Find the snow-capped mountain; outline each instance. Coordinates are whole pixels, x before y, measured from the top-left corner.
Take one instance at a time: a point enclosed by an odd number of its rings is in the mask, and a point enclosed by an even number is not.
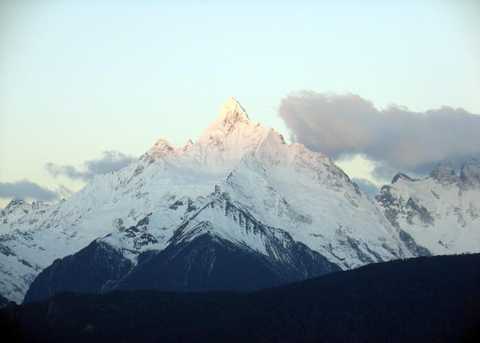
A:
[[[165,261],[174,259],[177,269],[188,273],[153,285],[170,289],[181,281],[183,289],[217,289],[227,261],[236,261],[231,270],[240,270],[239,261],[249,261],[250,265],[260,266],[255,275],[270,275],[265,284],[273,285],[285,280],[296,280],[321,274],[338,268],[348,269],[372,262],[428,254],[431,244],[417,239],[414,232],[395,223],[388,211],[384,214],[385,204],[379,205],[369,200],[349,178],[327,156],[310,151],[301,144],[287,144],[281,135],[252,121],[238,102],[232,98],[227,101],[218,117],[195,142],[190,140],[184,147],[174,147],[162,138],[136,161],[118,172],[99,176],[68,199],[53,205],[30,208],[2,212],[0,228],[0,294],[19,303],[37,275],[43,270],[29,293],[41,297],[51,285],[41,280],[55,280],[59,290],[64,288],[67,279],[77,277],[82,289],[99,291],[118,287],[128,288],[138,284],[152,265],[162,265],[167,276],[175,274]],[[480,243],[477,237],[471,248],[476,252]],[[204,258],[199,258],[198,251],[203,251]],[[216,257],[229,255],[221,261]]]
[[[28,204],[14,202],[3,211],[0,223],[0,293],[17,302],[21,301],[30,284],[38,273],[56,259],[73,253],[88,245],[94,239],[102,237],[123,226],[128,227],[134,225],[148,214],[155,212],[161,219],[161,227],[173,229],[181,220],[182,215],[181,211],[172,210],[181,199],[191,201],[211,193],[216,183],[220,182],[226,176],[231,165],[240,160],[243,154],[252,149],[260,140],[266,129],[249,121],[247,115],[234,99],[230,99],[224,106],[218,119],[203,134],[197,143],[189,141],[184,147],[175,148],[162,138],[136,162],[116,173],[98,176],[81,191],[73,195],[67,200],[38,211],[32,211]],[[167,242],[160,239],[157,249],[162,249]],[[18,208],[14,213],[10,208]]]
[[[197,206],[190,203],[190,209],[185,219],[173,232],[167,243],[157,227],[159,216],[153,213],[141,220],[134,226],[115,232],[93,242],[89,246],[70,256],[57,260],[50,266],[43,270],[31,285],[25,297],[26,302],[42,300],[62,291],[97,293],[114,289],[155,289],[181,291],[226,290],[252,290],[297,281],[335,271],[340,268],[303,244],[293,240],[289,233],[281,229],[268,226],[258,221],[246,210],[233,203],[227,193],[223,192],[217,187],[213,193],[200,201]],[[163,248],[157,248],[162,239],[167,245]]]
[[[442,164],[433,170],[429,176],[421,179],[414,179],[404,174],[397,174],[390,185],[383,186],[380,193],[376,198],[386,216],[394,226],[406,232],[420,245],[427,249],[433,254],[449,254],[480,251],[480,160],[470,160],[462,165],[459,171],[446,164]]]

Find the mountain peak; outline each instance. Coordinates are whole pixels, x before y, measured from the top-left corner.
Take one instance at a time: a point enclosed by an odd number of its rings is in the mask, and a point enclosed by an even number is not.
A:
[[[212,139],[212,137],[223,137],[229,134],[239,127],[247,127],[254,126],[250,120],[245,110],[235,98],[231,97],[223,104],[221,108],[220,113],[216,120],[205,130],[200,140],[203,141],[208,141]]]
[[[480,159],[474,158],[472,158],[464,163],[461,168],[460,173],[460,177],[464,184],[467,185],[480,185]]]
[[[174,150],[173,146],[167,140],[163,138],[161,138],[157,140],[153,147],[156,150],[166,151],[170,151]]]
[[[229,131],[233,128],[239,123],[243,123],[248,124],[250,121],[248,116],[245,110],[235,98],[231,97],[223,104],[219,115],[215,121],[211,126],[208,131],[219,129]]]
[[[447,161],[439,163],[432,171],[431,170],[430,176],[434,179],[443,184],[451,184],[456,182],[457,181],[457,177],[456,172],[451,162]]]
[[[174,152],[175,148],[165,139],[163,138],[159,138],[153,146],[148,152],[147,154],[150,156],[154,158],[162,157],[170,154]]]
[[[241,122],[249,121],[249,118],[245,110],[241,105],[234,97],[230,97],[223,105],[220,112],[219,121],[223,121],[225,123],[234,123],[238,121],[243,121]]]
[[[5,209],[8,210],[12,210],[17,207],[25,205],[27,203],[22,199],[13,198],[6,206]]]

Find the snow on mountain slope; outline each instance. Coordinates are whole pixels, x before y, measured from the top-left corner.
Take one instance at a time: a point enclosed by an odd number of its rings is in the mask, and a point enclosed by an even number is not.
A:
[[[146,153],[135,162],[118,172],[96,177],[83,189],[66,200],[46,208],[26,211],[19,209],[11,213],[5,208],[0,225],[0,293],[13,300],[19,302],[35,276],[55,259],[77,251],[95,239],[106,235],[119,226],[129,227],[134,225],[150,213],[155,212],[161,220],[160,227],[173,227],[181,222],[182,212],[171,210],[179,201],[198,198],[209,194],[217,183],[221,182],[232,166],[239,161],[244,154],[256,146],[267,130],[259,125],[250,121],[244,111],[235,99],[230,98],[224,106],[217,120],[202,135],[196,144],[190,141],[183,147],[177,149],[164,140],[160,140]]]
[[[411,232],[390,224],[378,206],[371,202],[329,158],[321,154],[312,152],[298,144],[286,144],[281,135],[272,130],[252,122],[240,104],[233,98],[227,101],[216,121],[207,128],[196,142],[190,141],[183,147],[174,147],[162,138],[136,161],[120,171],[96,177],[83,189],[66,200],[49,206],[16,205],[2,211],[0,223],[0,294],[19,303],[35,277],[56,259],[78,252],[96,239],[112,248],[135,265],[145,253],[162,251],[171,245],[183,224],[196,222],[193,217],[201,210],[199,232],[207,231],[237,247],[247,247],[264,256],[270,256],[264,236],[237,227],[220,211],[201,211],[212,199],[220,193],[236,208],[240,209],[266,227],[277,228],[271,232],[284,232],[297,244],[302,244],[344,269],[368,263],[423,254],[425,250],[412,239]],[[465,170],[474,176],[476,172]]]
[[[428,177],[421,179],[413,179],[403,174],[397,174],[392,181],[391,185],[384,186],[376,199],[393,225],[409,233],[414,240],[434,254],[449,254],[480,251],[480,161],[471,160],[466,162],[458,172],[448,165],[439,165]]]
[[[260,222],[247,211],[231,201],[229,194],[217,187],[215,192],[210,195],[208,203],[182,223],[169,241],[169,245],[163,250],[138,256],[139,264],[117,283],[115,289],[153,289],[181,291],[230,290],[243,291],[276,286],[290,282],[298,281],[339,270],[338,266],[332,263],[319,253],[310,249],[302,243],[294,241],[287,231],[269,226]]]
[[[285,230],[297,241],[322,254],[342,268],[351,268],[371,262],[388,260],[412,255],[398,233],[375,206],[328,157],[310,151],[300,144],[286,144],[282,136],[271,129],[267,130],[263,129],[262,136],[253,149],[246,149],[237,165],[225,178],[210,186],[210,192],[215,188],[224,192],[231,202],[251,213],[254,217],[262,222]],[[103,240],[117,246],[133,259],[147,249],[163,249],[175,231],[172,224],[165,226],[165,217],[169,212],[154,211],[145,221],[152,225],[142,225],[142,235],[152,235],[147,248],[136,249],[134,240],[122,230],[107,237]],[[263,245],[259,236],[234,236],[244,231],[234,231],[222,215],[209,220],[214,226],[218,235],[230,241],[252,247]],[[204,207],[209,198],[200,196],[196,198],[186,196],[182,198],[176,197],[175,210],[182,215],[179,219],[184,219],[186,214],[198,208]]]
[[[411,254],[399,236],[398,230],[394,229],[371,201],[350,180],[346,174],[324,155],[310,151],[300,144],[286,144],[281,135],[271,129],[255,151],[247,155],[226,179],[226,190],[234,200],[247,205],[250,212],[260,220],[276,227],[287,228],[294,239],[317,251],[344,269],[358,266],[366,263],[410,256]]]
[[[41,272],[31,285],[25,297],[26,302],[43,300],[61,291],[99,293],[116,289],[158,289],[166,291],[247,290],[269,287],[313,277],[339,270],[338,266],[330,262],[326,258],[299,242],[294,241],[287,231],[265,225],[257,220],[246,210],[233,203],[228,193],[224,192],[217,186],[213,192],[196,204],[190,203],[188,214],[180,225],[170,230],[159,226],[158,216],[153,212],[130,228],[119,227],[117,231],[95,241],[78,252],[55,262]]]
[[[39,213],[40,214],[44,213],[48,210],[49,204],[40,201],[36,201],[29,203],[23,200],[14,199],[3,209],[0,212],[0,225],[4,225],[1,227],[7,230],[13,227],[8,225],[11,222],[18,222],[22,223],[28,218],[27,214],[31,212]],[[28,224],[32,224],[32,222],[28,222]]]

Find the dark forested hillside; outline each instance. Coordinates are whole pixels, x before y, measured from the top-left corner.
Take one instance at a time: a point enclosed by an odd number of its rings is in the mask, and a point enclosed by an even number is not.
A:
[[[282,285],[340,270],[338,266],[330,262],[324,257],[288,236],[288,240],[282,241],[269,236],[269,246],[278,255],[267,256],[247,247],[242,247],[206,233],[186,242],[171,244],[159,252],[148,252],[141,255],[138,264],[134,265],[109,245],[96,241],[75,254],[56,260],[53,264],[42,271],[32,283],[24,299],[24,303],[44,300],[58,293],[64,292],[83,293],[102,293],[114,290],[129,290],[152,289],[167,291],[183,292],[224,290],[249,291]],[[266,229],[258,225],[259,230]],[[281,259],[272,257],[281,255]]]
[[[0,308],[1,308],[7,305],[9,301],[7,301],[9,300],[0,295]]]
[[[8,335],[9,340],[67,342],[284,342],[478,342],[480,323],[480,255],[470,255],[428,257],[369,265],[355,270],[330,274],[322,277],[281,287],[248,293],[220,292],[198,293],[169,293],[154,291],[118,291],[100,295],[60,294],[46,301],[18,306],[12,304],[2,310],[2,335]]]

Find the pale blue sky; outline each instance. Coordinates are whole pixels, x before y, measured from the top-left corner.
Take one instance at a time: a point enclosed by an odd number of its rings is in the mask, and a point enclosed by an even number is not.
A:
[[[45,169],[46,162],[80,165],[83,161],[99,157],[104,150],[117,150],[127,154],[139,155],[149,148],[157,138],[164,137],[176,144],[182,144],[190,137],[194,139],[215,117],[222,102],[231,94],[240,101],[254,119],[289,135],[277,112],[281,99],[293,91],[308,89],[319,92],[356,93],[381,107],[394,103],[419,111],[446,105],[480,114],[480,6],[477,1],[342,1],[265,1],[260,5],[253,1],[123,1],[5,1],[0,2],[0,183],[27,179],[48,187],[61,183],[74,188],[80,186],[70,181],[54,179]]]

